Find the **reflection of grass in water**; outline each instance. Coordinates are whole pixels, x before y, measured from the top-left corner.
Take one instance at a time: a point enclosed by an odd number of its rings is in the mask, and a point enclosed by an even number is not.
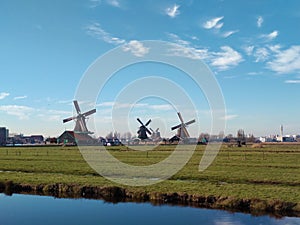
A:
[[[279,199],[286,201],[300,202],[300,145],[270,145],[260,149],[255,149],[246,147],[238,148],[233,147],[231,148],[223,147],[214,162],[208,169],[203,172],[199,172],[198,168],[205,146],[198,146],[192,158],[186,166],[170,179],[161,183],[155,185],[144,187],[125,187],[133,190],[163,192],[186,192],[191,194],[225,196],[230,196],[242,198]],[[31,184],[43,184],[58,183],[88,185],[116,185],[100,176],[87,165],[76,147],[34,147],[14,148],[10,148],[0,148],[0,181],[11,180],[15,182],[19,182]],[[148,152],[147,158],[147,152],[126,150],[126,147],[109,147],[111,154],[124,162],[134,165],[149,165],[160,161],[169,156],[172,152],[172,146],[162,146]]]

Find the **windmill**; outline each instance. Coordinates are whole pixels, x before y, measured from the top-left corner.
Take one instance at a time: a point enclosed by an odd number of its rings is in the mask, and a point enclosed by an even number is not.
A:
[[[76,122],[76,124],[74,129],[74,133],[85,134],[93,134],[93,132],[88,131],[86,123],[86,117],[87,117],[95,113],[96,111],[96,109],[93,109],[82,114],[78,103],[77,100],[75,100],[73,101],[77,114],[77,116],[70,117],[68,118],[63,120],[63,123],[70,122],[68,121],[75,120]]]
[[[150,129],[152,133],[151,138],[154,140],[161,139],[160,132],[159,133],[159,129],[158,127],[155,131],[151,128],[148,129]]]
[[[177,113],[179,118],[181,122],[180,124],[173,127],[170,129],[173,130],[178,129],[177,133],[177,137],[181,139],[186,139],[190,137],[190,136],[186,128],[189,125],[195,122],[195,119],[191,120],[190,121],[185,123],[183,120],[183,119],[180,112]]]
[[[246,137],[243,129],[239,129],[237,132],[237,143],[238,147],[242,147],[242,145],[246,145]]]
[[[147,132],[150,136],[151,134],[151,133],[147,127],[150,124],[151,120],[151,119],[144,125],[142,121],[138,118],[137,117],[137,121],[142,125],[138,128],[140,129],[136,132],[138,133],[138,138],[140,138],[142,140],[148,139]]]

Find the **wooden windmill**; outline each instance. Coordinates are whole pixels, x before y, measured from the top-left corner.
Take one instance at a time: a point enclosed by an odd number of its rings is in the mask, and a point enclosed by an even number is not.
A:
[[[181,123],[180,124],[175,126],[170,129],[173,130],[177,129],[177,137],[181,139],[186,139],[190,137],[190,136],[187,130],[187,126],[195,122],[195,119],[191,120],[190,121],[185,123],[182,117],[180,112],[177,113]]]
[[[73,101],[77,114],[77,116],[70,117],[68,118],[63,120],[63,123],[69,122],[70,121],[75,120],[76,122],[74,130],[74,133],[83,134],[93,134],[93,132],[89,131],[87,127],[86,122],[87,117],[95,113],[96,111],[96,109],[93,109],[82,114],[78,103],[77,100],[75,100]]]
[[[145,124],[143,124],[143,123],[138,117],[137,120],[141,125],[139,128],[138,132],[137,130],[138,136],[138,138],[142,140],[148,139],[147,132],[150,136],[151,134],[151,133],[147,127],[150,124],[151,120],[151,119]]]

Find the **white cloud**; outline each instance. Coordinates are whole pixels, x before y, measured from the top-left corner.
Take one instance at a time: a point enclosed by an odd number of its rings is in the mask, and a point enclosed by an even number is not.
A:
[[[248,75],[252,76],[256,76],[264,74],[261,72],[248,72]]]
[[[205,59],[209,57],[207,49],[200,49],[189,46],[185,46],[176,44],[173,44],[171,49],[170,47],[170,49],[169,54],[173,56],[178,56],[193,59]]]
[[[219,29],[223,26],[223,23],[218,23],[225,17],[221,16],[223,17],[217,17],[207,21],[203,24],[203,27],[206,29],[210,29],[214,28]]]
[[[239,32],[239,30],[234,30],[232,31],[228,31],[223,33],[222,36],[226,38],[230,36],[235,33]]]
[[[101,27],[99,23],[93,23],[85,27],[87,34],[96,38],[104,41],[108,43],[117,45],[126,43],[124,42],[126,41],[117,37],[114,37],[103,29]]]
[[[267,48],[264,47],[256,49],[255,53],[254,54],[255,58],[256,58],[255,62],[263,62],[267,60],[269,56],[269,52]]]
[[[268,48],[274,53],[279,53],[281,48],[282,47],[278,44],[276,45],[269,45]]]
[[[212,53],[211,65],[216,67],[220,70],[225,70],[232,66],[236,66],[243,60],[242,55],[230,47],[228,46],[222,46],[221,49],[223,51],[219,52]]]
[[[252,55],[254,48],[254,46],[252,45],[250,46],[248,46],[244,47],[244,50],[248,56]]]
[[[297,46],[292,46],[288,49],[284,50],[280,50],[279,48],[276,48],[277,51],[273,60],[267,63],[267,67],[273,71],[279,73],[299,73],[300,71],[300,47],[299,45]]]
[[[225,117],[220,118],[227,121],[232,120],[238,117],[238,115],[234,114],[230,114],[232,115],[229,114],[225,115]]]
[[[290,84],[300,84],[300,80],[286,80],[285,83]]]
[[[111,107],[116,103],[114,102],[102,102],[98,104],[97,103],[96,107]]]
[[[190,42],[185,40],[183,40],[177,35],[172,33],[168,33],[168,35],[172,40],[172,41],[176,43],[177,44],[173,44],[171,49],[170,50],[170,55],[184,57],[192,59],[203,59],[208,58],[208,50],[203,48],[198,48],[192,47]]]
[[[257,19],[257,27],[259,27],[259,29],[262,25],[264,21],[263,17],[261,16],[260,15]]]
[[[268,34],[264,34],[260,36],[265,39],[267,40],[265,41],[271,41],[276,38],[279,34],[280,33],[276,30]]]
[[[119,1],[117,0],[106,0],[107,3],[112,6],[116,7],[120,7],[121,6]]]
[[[17,116],[20,120],[24,120],[29,119],[30,114],[34,111],[34,109],[30,107],[18,105],[4,105],[0,106],[0,111],[4,112],[9,115]]]
[[[133,104],[131,103],[113,102],[103,102],[99,104],[97,104],[97,107],[110,108],[121,109],[136,108],[151,109],[160,111],[164,111],[173,110],[173,109],[172,105],[166,104],[155,104],[141,103],[137,103]]]
[[[0,100],[5,98],[10,95],[9,93],[5,92],[1,92],[0,95]]]
[[[14,97],[14,100],[26,99],[28,97],[25,95],[23,96],[18,96]]]
[[[149,48],[145,47],[142,43],[136,40],[131,40],[131,41],[123,46],[123,50],[127,52],[128,51],[129,51],[134,55],[138,57],[142,57],[148,53],[149,52]]]
[[[90,5],[89,6],[90,8],[94,8],[100,5],[101,4],[101,0],[90,0]]]
[[[173,107],[171,105],[167,104],[163,104],[159,105],[148,105],[147,108],[148,108],[161,111],[166,111],[173,110]]]
[[[174,18],[180,14],[179,7],[180,9],[180,6],[176,4],[174,6],[170,7],[168,7],[165,11],[165,12],[169,17]]]

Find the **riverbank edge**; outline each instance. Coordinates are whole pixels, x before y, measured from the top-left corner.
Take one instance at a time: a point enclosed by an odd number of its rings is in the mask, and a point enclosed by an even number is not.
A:
[[[277,217],[291,216],[296,217],[300,217],[300,203],[292,202],[287,202],[279,200],[244,199],[231,197],[215,196],[210,195],[206,196],[196,194],[178,193],[145,192],[136,191],[116,186],[90,186],[71,184],[61,184],[61,183],[33,185],[29,184],[15,183],[12,181],[0,181],[0,193],[5,193],[6,195],[19,194],[28,194],[52,196],[59,198],[77,198],[100,199],[109,202],[149,202],[155,205],[168,204],[213,209],[220,209],[235,212],[251,213],[253,215],[269,215]]]

